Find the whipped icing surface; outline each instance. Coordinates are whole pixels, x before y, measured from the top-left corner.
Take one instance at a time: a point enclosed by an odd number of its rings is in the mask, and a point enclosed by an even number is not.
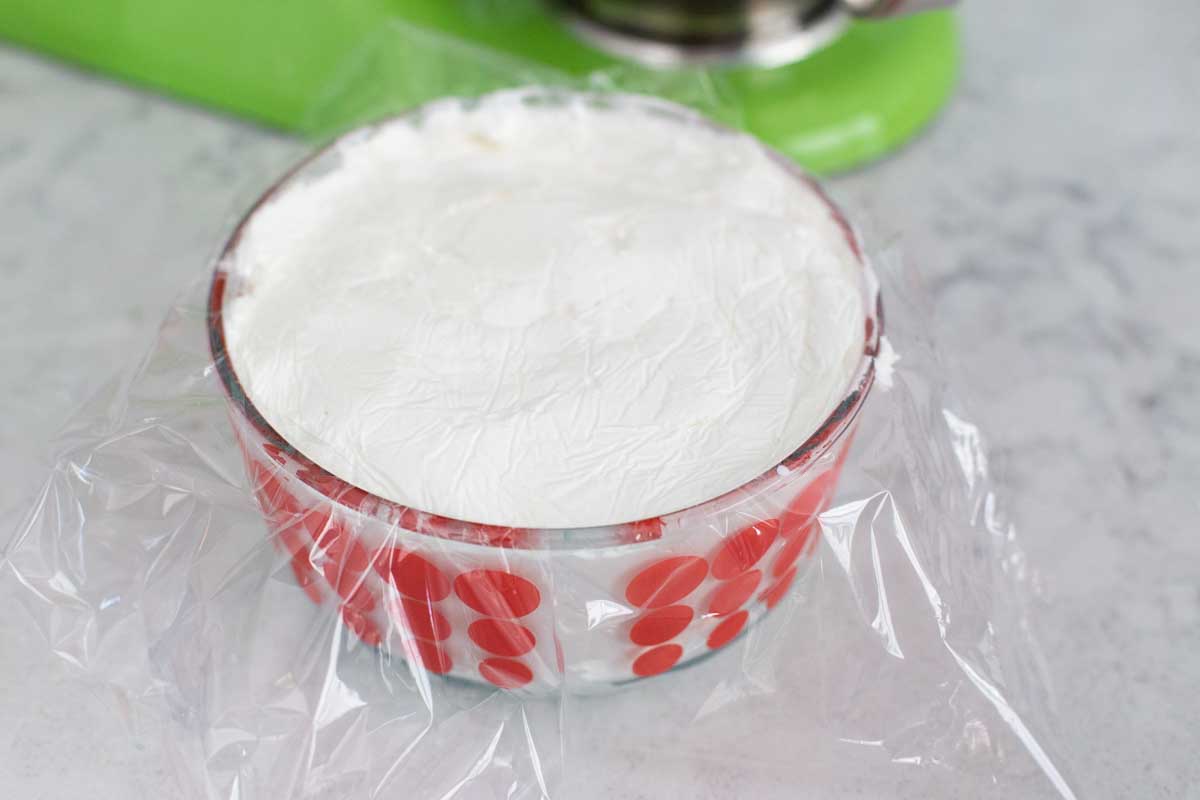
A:
[[[370,492],[430,512],[482,523],[546,529],[616,524],[671,512],[719,496],[771,468],[806,440],[845,396],[862,355],[864,322],[861,268],[824,199],[752,138],[711,126],[665,102],[628,96],[563,95],[548,103],[540,92],[521,90],[491,94],[478,102],[438,101],[415,115],[351,134],[285,184],[249,221],[226,263],[238,288],[225,305],[226,342],[233,368],[260,413],[296,448],[329,471]]]

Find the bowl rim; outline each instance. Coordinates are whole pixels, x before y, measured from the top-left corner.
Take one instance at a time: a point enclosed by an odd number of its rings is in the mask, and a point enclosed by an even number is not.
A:
[[[542,540],[557,533],[563,541],[551,541],[541,546],[572,548],[578,542],[608,539],[614,529],[643,529],[647,536],[617,544],[636,544],[659,539],[666,519],[685,515],[736,496],[770,476],[802,469],[832,448],[849,431],[873,385],[884,321],[883,307],[877,277],[863,249],[859,234],[820,184],[794,162],[758,140],[758,144],[787,171],[806,184],[824,201],[862,270],[862,289],[865,322],[862,354],[841,401],[799,447],[751,479],[719,495],[677,510],[634,521],[566,528],[523,528],[449,517],[399,503],[359,487],[327,470],[294,446],[268,422],[248,395],[233,367],[226,343],[223,317],[226,290],[230,284],[231,264],[245,231],[258,212],[315,163],[351,139],[366,136],[388,125],[411,122],[430,102],[346,131],[305,156],[274,181],[241,217],[220,250],[211,278],[206,305],[206,329],[211,356],[229,405],[265,440],[299,465],[299,480],[345,511],[376,517],[439,538],[462,538],[446,532],[456,527],[489,532],[483,539],[495,546],[521,547],[503,532],[540,531]],[[534,92],[595,98],[631,100],[658,111],[664,111],[738,135],[749,135],[712,120],[685,106],[646,95],[608,91],[574,91],[536,87],[502,92]],[[432,526],[410,524],[415,517],[435,520]],[[437,103],[453,99],[469,103],[479,98],[450,98],[431,101]]]

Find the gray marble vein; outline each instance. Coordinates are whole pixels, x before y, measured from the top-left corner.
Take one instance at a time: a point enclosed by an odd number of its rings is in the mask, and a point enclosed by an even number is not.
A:
[[[935,301],[937,334],[946,341],[977,419],[990,436],[996,466],[1036,573],[1039,631],[1063,729],[1085,797],[1200,797],[1200,466],[1200,188],[1200,7],[1191,0],[1164,0],[1151,4],[1017,0],[968,4],[963,13],[967,51],[962,85],[950,109],[924,136],[891,159],[832,182],[836,192],[898,238]],[[37,482],[44,443],[77,403],[116,369],[136,359],[173,293],[196,276],[245,196],[246,175],[268,176],[301,151],[300,145],[272,133],[99,79],[16,50],[0,50],[0,460],[0,509],[18,509]],[[105,697],[80,685],[49,655],[19,608],[0,607],[0,795],[31,798],[173,796],[161,742],[124,732]]]

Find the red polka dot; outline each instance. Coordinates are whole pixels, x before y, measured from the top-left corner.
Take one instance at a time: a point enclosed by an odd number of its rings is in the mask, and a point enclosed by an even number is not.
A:
[[[381,634],[375,623],[368,617],[355,611],[351,608],[345,606],[342,610],[342,617],[346,624],[356,635],[362,641],[371,646],[378,646],[382,640]]]
[[[484,650],[495,655],[515,657],[529,652],[536,645],[536,640],[532,632],[518,623],[503,620],[489,619],[481,619],[471,623],[468,629],[468,635],[474,643]]]
[[[629,639],[636,645],[648,646],[661,644],[675,637],[689,625],[694,616],[693,608],[683,605],[674,605],[649,611],[637,620],[630,629]]]
[[[404,624],[414,637],[425,639],[440,641],[449,637],[452,631],[451,625],[439,611],[423,602],[407,598],[401,598],[401,605]]]
[[[768,609],[774,608],[784,597],[796,576],[797,571],[794,567],[761,594],[760,598],[766,605]]]
[[[807,526],[799,533],[788,540],[780,550],[772,566],[771,572],[774,577],[780,577],[789,570],[807,548],[813,537],[813,533],[819,526],[818,518],[812,518]]]
[[[368,613],[376,608],[377,602],[374,596],[364,583],[348,584],[344,575],[342,581],[338,588],[339,594],[342,598],[345,605],[353,608],[361,613]]]
[[[323,599],[320,588],[320,577],[309,561],[308,553],[303,551],[294,554],[291,563],[292,570],[298,583],[313,602],[319,605]]]
[[[391,579],[391,562],[395,551],[391,548],[383,548],[376,551],[372,560],[372,566],[378,575],[384,579],[390,581]]]
[[[786,539],[805,531],[810,522],[824,510],[833,491],[838,475],[838,471],[836,467],[817,477],[796,496],[780,516],[780,533]]]
[[[477,570],[461,574],[454,580],[454,589],[459,598],[472,609],[487,616],[506,618],[520,618],[534,611],[540,603],[540,592],[533,583],[519,576],[496,570]]]
[[[683,652],[683,648],[676,644],[666,644],[652,649],[645,652],[634,661],[632,667],[634,674],[643,677],[647,677],[659,674],[668,670],[677,663]]]
[[[713,630],[707,640],[708,648],[717,649],[724,646],[736,637],[744,627],[749,615],[747,611],[743,610],[726,618]]]
[[[721,580],[732,578],[752,568],[764,555],[776,538],[779,528],[779,520],[769,519],[749,525],[725,540],[713,558],[712,563],[712,572],[715,577]]]
[[[435,643],[424,639],[413,639],[412,644],[416,649],[419,659],[427,670],[436,674],[445,674],[453,668],[453,662],[449,655]]]
[[[436,566],[420,555],[393,548],[376,560],[377,570],[389,577],[398,591],[407,597],[428,602],[437,602],[448,596],[450,591],[450,582]]]
[[[713,594],[708,607],[708,613],[722,616],[732,613],[741,607],[745,601],[751,597],[761,581],[762,573],[758,570],[753,570],[720,585]]]
[[[483,678],[497,687],[505,689],[514,689],[525,685],[533,679],[533,672],[521,662],[502,658],[490,658],[483,661],[479,666],[479,672]]]
[[[626,598],[633,605],[639,607],[659,608],[673,604],[684,598],[701,584],[708,572],[708,564],[703,558],[692,556],[678,556],[657,561],[639,572],[629,583],[626,590]]]

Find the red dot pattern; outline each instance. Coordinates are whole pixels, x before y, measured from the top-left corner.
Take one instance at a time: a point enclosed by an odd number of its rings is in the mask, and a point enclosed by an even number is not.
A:
[[[536,645],[536,636],[529,628],[515,621],[532,613],[541,605],[541,593],[533,582],[521,576],[502,570],[479,569],[459,574],[454,580],[454,591],[460,601],[485,618],[470,623],[467,635],[475,645],[490,656],[479,662],[478,671],[485,680],[501,689],[517,689],[531,682],[534,674],[530,667],[516,658],[532,651]]]
[[[516,689],[529,683],[533,677],[532,671],[524,664],[518,661],[504,658],[489,658],[480,663],[479,668],[480,675],[491,684],[503,689]]]
[[[646,677],[659,674],[668,670],[676,664],[682,655],[684,649],[677,644],[666,644],[654,648],[643,653],[634,661],[632,668],[635,675]]]
[[[436,643],[450,638],[453,629],[445,616],[432,605],[450,593],[450,581],[427,559],[392,548],[372,554],[334,518],[333,506],[326,504],[305,506],[282,489],[272,467],[250,460],[249,466],[260,502],[277,535],[277,542],[290,556],[290,566],[298,584],[313,602],[319,604],[325,599],[320,587],[322,580],[340,597],[339,611],[346,626],[365,644],[379,647],[384,636],[370,614],[377,606],[377,599],[369,584],[372,565],[381,577],[390,580],[401,594],[397,607],[401,626],[410,636],[419,661],[432,672],[443,674],[452,670],[453,662],[448,652]],[[321,491],[323,487],[317,474],[311,471],[300,479]],[[282,465],[287,465],[281,450],[275,449],[267,454]]]
[[[712,649],[717,649],[724,646],[735,638],[745,626],[749,615],[747,611],[743,610],[726,618],[712,631],[707,640],[707,646]]]
[[[432,606],[417,600],[401,598],[401,607],[405,625],[412,635],[418,638],[439,641],[447,639],[452,633],[451,625],[443,614]]]
[[[686,597],[702,583],[708,572],[708,563],[702,558],[694,556],[678,556],[657,561],[640,571],[627,585],[626,598],[635,607],[659,608],[676,603]]]
[[[795,578],[797,573],[796,567],[792,567],[784,576],[780,578],[763,592],[760,597],[768,609],[772,609],[783,599]]]
[[[772,564],[771,571],[772,576],[778,578],[788,571],[805,551],[814,537],[814,532],[819,526],[819,521],[814,516],[803,530],[786,540]]]
[[[536,639],[532,631],[518,623],[505,620],[486,618],[471,623],[468,629],[468,635],[475,644],[485,651],[498,656],[515,657],[526,654],[536,646]]]
[[[656,561],[642,568],[626,585],[626,599],[633,606],[649,610],[633,622],[628,633],[633,645],[652,648],[637,655],[631,665],[635,675],[643,676],[669,670],[682,655],[682,647],[669,641],[684,632],[695,618],[695,609],[680,602],[698,588],[709,574],[719,582],[708,599],[706,615],[723,618],[706,639],[710,649],[723,647],[740,634],[750,617],[746,606],[765,581],[764,571],[777,580],[758,596],[770,609],[782,599],[795,576],[795,562],[810,547],[818,513],[827,501],[836,475],[836,468],[809,485],[793,500],[780,519],[767,519],[753,522],[722,541],[708,560],[697,556],[676,556]],[[777,552],[768,567],[755,568],[778,543]],[[784,514],[788,525],[785,535]]]
[[[668,641],[683,632],[694,619],[693,609],[685,605],[675,605],[653,610],[641,616],[631,627],[629,637],[634,644],[642,646],[658,645]]]
[[[445,599],[450,593],[450,581],[438,567],[422,556],[393,547],[386,558],[383,569],[390,577],[393,584],[402,595],[414,599],[435,602]]]
[[[281,491],[278,483],[274,477],[272,469],[252,460],[249,465],[252,488],[261,508],[270,515],[275,509],[275,498]]]
[[[780,532],[783,537],[788,538],[803,533],[824,509],[831,495],[838,476],[837,468],[827,471],[813,480],[790,502],[780,517]]]
[[[779,522],[775,519],[769,519],[748,525],[724,541],[712,559],[712,572],[714,577],[720,580],[732,578],[752,568],[763,556],[774,542],[779,531]]]
[[[752,570],[718,586],[709,602],[708,613],[719,616],[728,615],[738,610],[754,593],[763,578],[760,570]]]
[[[460,600],[475,611],[488,616],[503,618],[520,618],[532,613],[540,604],[540,592],[533,583],[519,576],[501,571],[484,569],[461,574],[454,580],[454,589]]]
[[[534,681],[535,670],[519,659],[535,650],[538,640],[530,628],[516,621],[534,612],[541,604],[541,590],[530,580],[503,570],[479,569],[448,576],[426,557],[394,547],[371,553],[335,519],[332,506],[303,504],[283,489],[274,467],[251,462],[255,491],[300,587],[315,604],[323,602],[322,579],[336,592],[343,621],[362,642],[378,647],[383,633],[370,615],[378,603],[368,587],[371,567],[398,592],[399,623],[420,663],[431,672],[445,675],[455,664],[444,644],[453,634],[451,622],[435,605],[453,592],[464,605],[483,616],[469,624],[466,635],[486,655],[477,663],[480,677],[501,689],[518,689]],[[642,567],[625,585],[625,599],[644,611],[628,628],[629,642],[644,649],[631,663],[634,675],[645,677],[662,673],[677,665],[685,649],[672,641],[696,621],[697,609],[681,602],[699,588],[710,574],[718,582],[707,601],[705,614],[722,618],[705,640],[710,649],[725,647],[743,631],[750,617],[745,605],[756,594],[769,610],[781,602],[797,577],[796,561],[810,550],[819,532],[818,516],[829,502],[838,473],[836,466],[809,483],[776,519],[751,523],[723,541],[709,557],[682,555],[661,559]],[[661,538],[662,520],[650,520],[623,528],[633,542]],[[517,529],[484,529],[480,534],[495,547],[516,546]],[[553,637],[558,673],[564,672],[562,644]],[[755,568],[778,542],[768,567]],[[287,466],[282,451],[267,453],[273,460]],[[761,591],[765,574],[774,581]]]
[[[304,508],[295,498],[283,491],[269,467],[252,461],[251,469],[259,485],[258,495],[266,510],[274,512],[269,518],[275,527],[281,548],[291,554],[290,565],[297,582],[315,604],[324,600],[320,587],[322,578],[340,597],[339,609],[345,624],[361,640],[372,647],[382,643],[382,632],[370,615],[377,606],[377,598],[368,585],[368,572],[373,564],[384,578],[398,572],[401,582],[413,593],[445,597],[449,592],[449,581],[432,565],[420,557],[405,558],[401,551],[388,550],[371,556],[359,541],[334,519],[332,507],[327,505]],[[451,636],[451,627],[445,616],[426,601],[401,596],[399,605],[401,626],[413,636],[419,657],[436,672],[449,671],[451,664],[448,654],[435,644]],[[281,464],[285,464],[281,450],[267,453]]]

